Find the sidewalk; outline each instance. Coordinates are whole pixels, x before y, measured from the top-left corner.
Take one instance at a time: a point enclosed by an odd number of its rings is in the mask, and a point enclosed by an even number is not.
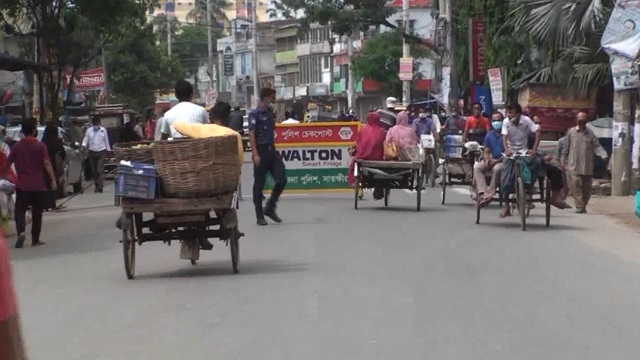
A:
[[[640,219],[635,214],[635,202],[633,196],[622,196],[624,197],[596,195],[598,196],[593,196],[589,204],[588,209],[591,212],[609,216],[619,223],[640,232]]]

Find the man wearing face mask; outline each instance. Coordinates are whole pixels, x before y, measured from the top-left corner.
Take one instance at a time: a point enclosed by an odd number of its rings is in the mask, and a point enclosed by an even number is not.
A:
[[[102,128],[100,120],[97,116],[92,119],[92,127],[86,131],[82,146],[88,150],[88,160],[90,165],[91,171],[95,185],[95,193],[103,193],[104,177],[104,164],[106,152],[111,151],[111,147],[107,130],[103,127]]]
[[[277,223],[283,222],[276,212],[276,206],[280,196],[286,185],[285,167],[283,161],[275,148],[275,117],[273,111],[273,107],[275,100],[276,90],[269,88],[263,88],[260,93],[260,103],[258,107],[249,113],[248,117],[249,123],[249,137],[253,154],[252,154],[254,165],[254,175],[253,198],[258,226],[263,226],[268,225],[265,216]],[[275,183],[264,210],[262,206],[263,190],[267,173],[271,173]]]
[[[561,165],[564,169],[568,170],[571,176],[572,192],[577,213],[587,213],[586,207],[591,196],[594,163],[593,154],[597,155],[606,160],[607,154],[592,131],[586,127],[587,119],[587,114],[583,112],[577,113],[577,126],[569,129],[565,138],[562,154]]]
[[[418,137],[422,135],[432,134],[435,133],[433,118],[432,117],[428,117],[426,112],[424,108],[420,108],[419,111],[418,118],[414,121],[412,125]]]
[[[479,162],[474,165],[474,176],[479,196],[483,196],[483,204],[488,202],[493,198],[503,165],[502,165],[504,149],[502,138],[503,115],[499,112],[493,112],[491,125],[493,130],[487,134],[484,140],[484,157],[483,161]],[[491,181],[488,187],[486,181],[487,175],[491,175]]]

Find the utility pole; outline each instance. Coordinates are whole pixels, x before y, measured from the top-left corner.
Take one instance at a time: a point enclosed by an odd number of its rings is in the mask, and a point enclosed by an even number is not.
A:
[[[347,81],[348,83],[347,90],[347,94],[348,108],[355,110],[355,101],[356,103],[355,92],[354,76],[353,74],[352,67],[353,47],[353,39],[350,34],[347,38],[347,52],[349,64],[348,67],[348,77]]]
[[[611,162],[611,191],[613,196],[626,196],[630,194],[630,185],[633,177],[631,170],[631,128],[631,91],[616,91],[614,94],[614,117],[613,146]],[[619,135],[622,131],[627,132],[620,143],[616,143],[619,141]]]
[[[214,88],[213,83],[213,44],[212,23],[211,19],[212,13],[212,7],[211,0],[207,0],[207,24],[208,46],[208,65],[207,70],[209,78],[208,91]],[[207,91],[207,97],[208,93]]]
[[[252,0],[252,8],[251,6],[252,14],[252,24],[253,28],[251,33],[253,42],[253,86],[254,108],[257,108],[260,100],[260,90],[259,69],[258,38],[258,27],[256,6],[257,0]]]
[[[108,82],[108,71],[106,57],[106,50],[107,44],[103,44],[102,51],[102,57],[103,79],[103,90],[105,98],[105,104],[109,104]]]
[[[403,18],[403,30],[406,34],[410,31],[409,26],[410,23],[409,18],[410,0],[403,0],[403,10],[402,14]],[[403,80],[403,89],[402,100],[403,104],[409,104],[411,100],[410,94],[411,90],[411,80]],[[403,39],[403,58],[411,58],[410,46],[406,39]]]
[[[454,23],[454,17],[451,15],[455,5],[455,0],[439,0],[440,18],[444,20],[446,37],[445,52],[442,63],[443,66],[449,67],[450,71],[449,78],[449,93],[443,94],[443,97],[447,102],[449,106],[457,106],[457,93],[458,85],[457,62],[456,47],[457,49],[457,29]]]
[[[171,24],[171,20],[175,15],[175,3],[169,2],[168,1],[166,5],[165,3],[165,9],[166,9],[165,13],[167,24],[167,51],[169,56],[171,56],[172,50],[172,43]]]

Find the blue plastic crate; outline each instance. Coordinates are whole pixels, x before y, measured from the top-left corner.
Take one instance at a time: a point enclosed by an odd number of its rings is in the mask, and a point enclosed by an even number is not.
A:
[[[154,199],[156,196],[158,180],[157,173],[155,166],[149,164],[137,163],[131,163],[131,166],[119,164],[115,184],[115,192],[116,196],[128,198],[149,199]]]

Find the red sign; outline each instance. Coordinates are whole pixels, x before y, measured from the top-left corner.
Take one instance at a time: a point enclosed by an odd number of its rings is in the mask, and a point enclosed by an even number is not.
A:
[[[312,124],[298,124],[284,125],[280,124],[276,126],[275,135],[276,145],[304,144],[335,143],[354,143],[358,133],[359,123],[324,123],[316,125]]]
[[[74,79],[74,90],[90,90],[103,89],[104,85],[103,68],[101,67],[99,68],[77,72]],[[67,70],[64,75],[63,82],[64,88],[67,89],[72,77],[72,70]]]
[[[486,58],[485,54],[486,50],[485,44],[486,40],[486,25],[484,19],[480,18],[471,18],[469,21],[469,58],[470,80],[475,81],[483,82],[485,79],[487,71],[486,66]]]
[[[432,1],[430,0],[410,0],[410,5],[409,3],[410,8],[419,7],[427,7],[431,6]],[[392,0],[387,2],[386,6],[399,7],[403,7],[403,0]]]

